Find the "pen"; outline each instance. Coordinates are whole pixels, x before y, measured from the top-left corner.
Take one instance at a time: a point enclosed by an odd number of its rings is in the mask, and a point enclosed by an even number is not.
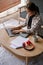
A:
[[[19,49],[24,47],[18,47],[15,49]]]

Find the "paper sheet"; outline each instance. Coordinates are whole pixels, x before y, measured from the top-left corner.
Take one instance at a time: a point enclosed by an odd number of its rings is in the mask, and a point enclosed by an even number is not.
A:
[[[13,48],[17,48],[15,45],[11,44],[10,47]]]
[[[23,42],[27,42],[26,41],[30,39],[28,38],[26,38],[19,36],[18,37],[10,42],[11,43],[10,47],[15,48],[21,47],[23,44]]]
[[[0,30],[4,28],[3,24],[0,24]]]

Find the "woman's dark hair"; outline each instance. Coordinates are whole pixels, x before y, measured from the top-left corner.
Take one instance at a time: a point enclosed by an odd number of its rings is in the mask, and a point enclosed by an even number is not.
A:
[[[26,7],[28,9],[36,13],[36,14],[40,14],[38,6],[33,3],[34,2],[29,2]]]

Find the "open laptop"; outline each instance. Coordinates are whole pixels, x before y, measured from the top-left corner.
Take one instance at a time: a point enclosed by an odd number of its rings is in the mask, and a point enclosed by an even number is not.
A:
[[[7,28],[5,29],[9,36],[12,37],[20,35],[18,34],[20,33],[14,34],[13,34],[10,28]]]
[[[25,33],[19,33],[13,34],[10,28],[7,28],[5,29],[9,36],[12,37],[21,35],[21,36],[26,38],[30,35],[29,34]]]

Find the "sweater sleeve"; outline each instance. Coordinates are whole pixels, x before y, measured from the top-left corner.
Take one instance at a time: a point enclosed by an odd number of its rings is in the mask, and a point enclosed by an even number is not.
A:
[[[40,19],[37,18],[37,19],[32,22],[36,22],[32,24],[31,28],[26,30],[26,33],[30,33],[28,34],[33,33],[34,35],[36,31],[37,32],[40,26]]]

